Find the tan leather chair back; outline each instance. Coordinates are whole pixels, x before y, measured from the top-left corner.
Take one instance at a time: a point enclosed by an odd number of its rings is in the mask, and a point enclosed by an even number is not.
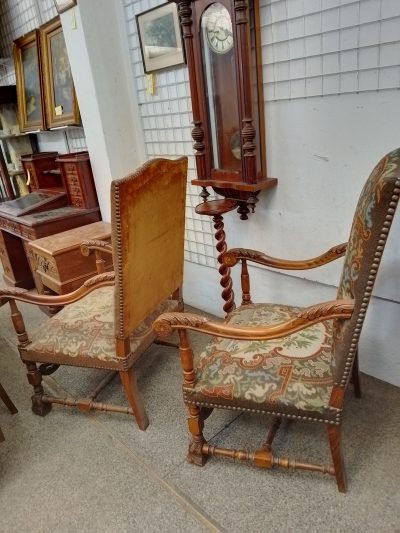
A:
[[[112,182],[111,191],[112,221],[112,238],[116,286],[115,291],[115,333],[118,338],[125,338],[164,300],[174,291],[182,285],[183,277],[184,231],[186,184],[187,176],[187,158],[181,158],[176,160],[156,159],[146,163],[134,173],[126,177]]]

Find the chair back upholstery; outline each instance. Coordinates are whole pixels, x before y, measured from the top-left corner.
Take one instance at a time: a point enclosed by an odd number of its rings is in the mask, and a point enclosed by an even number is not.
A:
[[[360,334],[385,245],[398,202],[400,193],[400,147],[386,155],[376,166],[369,177],[361,193],[355,213],[349,238],[341,280],[338,289],[337,298],[350,298],[355,300],[355,307],[351,320],[334,320],[335,385],[345,386],[351,370],[352,362],[356,354]]]
[[[120,339],[126,338],[152,311],[174,291],[182,285],[183,271],[185,201],[187,172],[187,157],[175,160],[157,159],[148,162],[132,174],[112,182],[111,189],[112,223],[112,239],[115,274],[115,295],[114,299],[115,319],[115,336]]]

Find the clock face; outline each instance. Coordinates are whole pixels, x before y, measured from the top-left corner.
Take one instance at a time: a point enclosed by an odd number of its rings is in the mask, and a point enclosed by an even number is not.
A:
[[[207,40],[211,50],[216,53],[223,54],[229,52],[233,46],[233,41],[232,22],[228,11],[221,3],[215,3],[208,8],[205,14],[206,20],[205,25]]]

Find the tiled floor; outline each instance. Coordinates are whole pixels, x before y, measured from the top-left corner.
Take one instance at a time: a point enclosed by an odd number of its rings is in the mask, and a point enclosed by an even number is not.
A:
[[[186,417],[181,398],[179,361],[175,349],[153,345],[138,363],[138,382],[151,420],[147,432],[140,432],[130,416],[96,412],[87,414],[56,405],[46,418],[35,416],[30,409],[30,388],[15,348],[15,338],[9,317],[9,308],[0,306],[0,380],[18,407],[19,413],[13,416],[0,403],[0,423],[7,441],[0,445],[0,530],[6,532],[191,531],[336,531],[400,531],[400,389],[363,375],[364,396],[360,402],[349,393],[343,433],[349,492],[340,495],[332,478],[309,473],[262,470],[218,459],[210,459],[203,469],[185,462],[187,442]],[[267,422],[265,418],[219,411],[213,413],[206,423],[206,438],[238,447],[255,447],[262,440]],[[303,425],[291,423],[283,426],[276,440],[276,447],[299,458],[329,460],[329,454],[324,429],[317,424]],[[91,389],[100,372],[70,368],[62,368],[46,380],[46,387],[66,390],[69,395],[79,397],[82,391]],[[126,401],[116,378],[100,398],[115,403]],[[46,318],[44,314],[21,304],[29,329]],[[197,349],[206,339],[196,338]]]

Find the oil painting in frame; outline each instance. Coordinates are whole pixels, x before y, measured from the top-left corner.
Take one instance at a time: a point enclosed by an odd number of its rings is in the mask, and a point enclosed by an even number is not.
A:
[[[80,125],[80,116],[65,42],[60,19],[57,17],[40,28],[41,55],[42,61],[42,72],[44,84],[44,94],[45,110],[47,127],[51,128],[70,125]]]
[[[155,71],[184,63],[184,55],[176,4],[172,2],[157,7],[137,15],[136,19],[143,62],[145,72],[150,73]]]
[[[45,129],[45,120],[41,76],[40,46],[39,41],[39,31],[33,30],[22,37],[14,41],[13,51],[16,77],[16,81],[18,105],[18,118],[21,132],[27,132],[41,130]]]

